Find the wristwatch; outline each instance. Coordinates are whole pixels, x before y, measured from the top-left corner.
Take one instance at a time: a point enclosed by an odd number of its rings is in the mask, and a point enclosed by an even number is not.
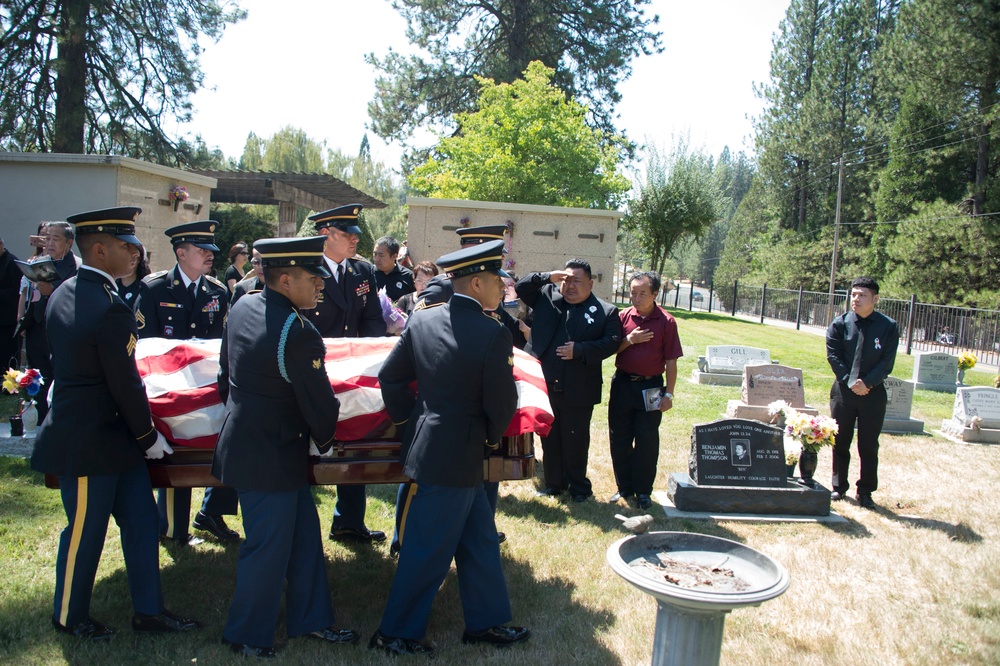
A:
[[[666,399],[673,400],[673,394],[668,392],[664,392],[661,397]]]

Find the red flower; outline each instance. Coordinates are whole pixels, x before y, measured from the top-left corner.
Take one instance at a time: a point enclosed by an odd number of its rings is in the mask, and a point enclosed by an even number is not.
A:
[[[23,374],[18,381],[18,386],[22,389],[26,389],[31,382],[32,378],[26,374]]]
[[[31,368],[25,370],[26,376],[32,379],[40,376],[40,372],[37,369]]]

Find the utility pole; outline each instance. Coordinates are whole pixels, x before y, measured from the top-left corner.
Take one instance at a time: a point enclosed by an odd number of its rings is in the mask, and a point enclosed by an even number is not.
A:
[[[839,163],[839,173],[837,195],[835,218],[835,231],[831,265],[831,271],[829,285],[828,316],[827,321],[828,325],[833,319],[833,308],[835,288],[836,267],[837,267],[839,237],[841,222],[841,212],[842,196],[844,176],[844,158],[842,154]]]

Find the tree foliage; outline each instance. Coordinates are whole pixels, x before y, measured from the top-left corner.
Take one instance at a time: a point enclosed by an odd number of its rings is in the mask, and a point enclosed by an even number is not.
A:
[[[453,136],[443,137],[427,161],[415,169],[409,180],[410,188],[423,196],[591,208],[617,207],[630,184],[618,171],[618,154],[614,147],[620,139],[588,127],[583,106],[568,98],[552,81],[554,70],[534,61],[525,70],[524,77],[509,84],[479,78],[480,92],[475,113],[459,113],[455,119],[460,130]]]
[[[188,163],[190,144],[172,139],[163,127],[169,121],[188,122],[191,110],[190,96],[202,85],[203,76],[198,67],[199,39],[219,40],[227,24],[240,20],[246,15],[232,0],[162,0],[152,3],[135,0],[10,0],[0,3],[0,147],[8,150],[79,153],[92,152],[115,153],[162,162]]]
[[[368,106],[374,132],[385,140],[407,142],[417,128],[448,129],[456,114],[472,112],[479,92],[477,77],[512,84],[532,61],[539,61],[554,70],[553,82],[569,96],[589,106],[592,125],[614,134],[615,105],[621,100],[616,86],[631,74],[630,62],[639,55],[662,51],[659,32],[654,30],[659,17],[646,18],[644,8],[651,0],[462,0],[446,2],[439,0],[394,0],[393,5],[408,23],[407,36],[411,44],[423,50],[423,54],[406,57],[392,50],[382,59],[370,53],[365,60],[379,69],[374,100]]]

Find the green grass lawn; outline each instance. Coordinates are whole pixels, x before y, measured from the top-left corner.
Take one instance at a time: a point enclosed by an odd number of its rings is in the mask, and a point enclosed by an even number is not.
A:
[[[1000,662],[1000,521],[995,514],[1000,487],[1000,447],[953,443],[927,433],[919,436],[882,436],[878,512],[863,511],[851,500],[834,506],[848,521],[838,525],[667,519],[659,512],[653,529],[702,532],[739,541],[773,556],[789,570],[792,583],[786,594],[759,607],[734,611],[727,620],[722,656],[723,664],[995,664]],[[533,495],[540,481],[503,483],[497,521],[510,540],[501,547],[516,622],[534,629],[530,642],[505,651],[461,645],[462,616],[455,576],[449,575],[435,603],[427,638],[437,643],[439,664],[637,664],[650,662],[656,604],[612,573],[604,562],[606,547],[625,534],[613,514],[637,514],[634,508],[605,503],[616,490],[608,456],[606,400],[593,414],[590,474],[598,498],[580,505]],[[56,543],[65,520],[57,491],[48,490],[23,459],[0,459],[0,664],[243,663],[219,645],[234,582],[238,549],[209,542],[190,550],[160,549],[161,575],[168,607],[206,622],[204,630],[185,636],[136,636],[128,629],[131,612],[117,529],[111,525],[94,594],[91,614],[121,631],[108,645],[86,645],[55,633],[50,625]],[[719,419],[729,399],[739,398],[739,387],[699,386],[686,381],[707,344],[736,344],[769,348],[773,359],[803,370],[807,403],[827,414],[830,379],[822,336],[717,315],[677,312],[683,348],[674,408],[663,420],[656,490],[664,490],[670,473],[686,470],[692,424]],[[377,626],[395,568],[386,546],[350,548],[326,541],[328,569],[339,624],[360,630],[365,642]],[[277,638],[283,663],[396,663],[362,647],[340,648],[285,638],[282,624]],[[917,391],[912,411],[930,434],[951,413],[953,395]],[[395,487],[370,485],[367,524],[373,528],[391,531]],[[335,495],[332,487],[314,490],[324,528],[330,525]],[[994,374],[975,369],[966,374],[967,384],[990,385]],[[910,378],[913,359],[900,354],[893,376]],[[823,450],[816,479],[828,485],[831,455]]]

